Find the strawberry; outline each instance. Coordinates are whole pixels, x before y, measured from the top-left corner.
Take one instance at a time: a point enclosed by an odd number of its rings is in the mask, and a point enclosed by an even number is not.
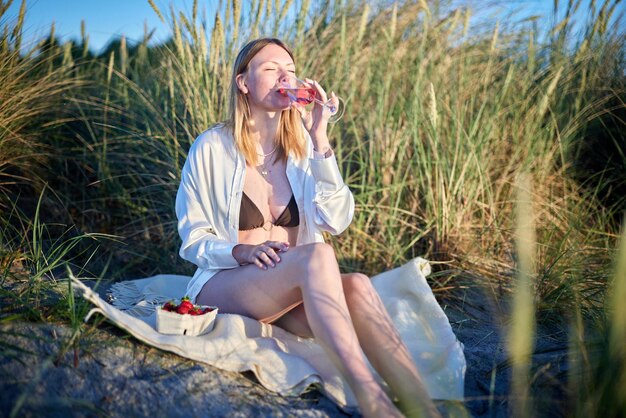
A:
[[[193,309],[194,305],[188,300],[183,300],[179,306],[186,306],[190,309]]]
[[[186,296],[181,299],[181,303],[179,305],[175,305],[173,301],[169,301],[165,303],[162,307],[163,310],[171,312],[175,312],[182,315],[187,314],[195,316],[205,314],[209,312],[213,311],[214,308],[208,307],[203,307],[196,305],[192,304],[190,298]]]
[[[172,303],[172,301],[169,301],[165,303],[162,308],[167,311],[171,312],[176,310],[177,306]]]
[[[188,312],[194,308],[194,307],[190,300],[187,296],[186,296],[182,298],[181,302],[176,309],[176,312],[180,314],[185,314],[190,313]]]
[[[176,310],[177,313],[182,314],[187,314],[191,311],[192,307],[191,309],[187,304],[183,304],[181,303]]]

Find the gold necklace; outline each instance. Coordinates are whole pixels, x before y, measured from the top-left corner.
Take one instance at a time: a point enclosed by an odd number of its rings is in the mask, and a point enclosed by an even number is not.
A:
[[[275,152],[277,148],[277,145],[274,146],[274,147],[269,153],[265,154],[261,153],[257,153],[257,155],[261,157],[265,157],[269,156]]]
[[[267,176],[271,171],[267,169],[268,162],[265,161],[265,158],[271,155],[276,151],[277,147],[277,144],[270,152],[266,154],[262,154],[258,153],[256,154],[260,157],[263,157],[263,162],[260,167],[261,167],[260,172],[263,177],[267,177]],[[270,162],[273,162],[273,159],[270,159]],[[259,166],[257,166],[258,170]]]
[[[267,177],[270,172],[271,174],[271,170],[270,169],[269,171],[267,166],[270,162],[273,163],[273,159],[271,159],[267,161],[269,162],[265,162],[259,166],[257,166],[257,169],[263,177]]]

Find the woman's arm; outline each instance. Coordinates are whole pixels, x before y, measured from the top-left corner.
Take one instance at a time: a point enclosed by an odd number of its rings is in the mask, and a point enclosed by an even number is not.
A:
[[[212,201],[209,193],[211,185],[207,184],[210,180],[209,171],[205,165],[208,160],[209,145],[194,144],[191,148],[186,162],[182,170],[181,181],[176,198],[176,213],[178,220],[178,230],[182,243],[179,253],[182,258],[203,269],[216,269],[233,268],[239,265],[233,256],[232,251],[236,243],[219,237],[226,231],[219,235],[219,227],[213,223],[219,221],[217,212],[224,213],[228,211],[224,208],[218,209],[219,203]]]
[[[336,158],[333,152],[329,149],[326,154],[321,156],[316,154],[309,160],[311,172],[314,182],[314,195],[313,199],[314,215],[314,222],[320,229],[335,235],[339,234],[345,230],[350,224],[352,220],[355,206],[353,196],[350,190],[344,182],[340,172]]]
[[[293,106],[300,112],[311,148],[309,150],[311,174],[314,182],[314,189],[311,193],[313,197],[313,221],[320,229],[336,235],[342,232],[348,227],[352,220],[354,212],[354,199],[349,189],[345,184],[342,177],[334,154],[331,148],[327,134],[328,122],[330,114],[317,103],[310,113],[303,107],[294,102]],[[316,81],[305,79],[316,91],[321,101],[326,102],[328,98],[323,88]],[[331,93],[330,98],[337,106],[338,102],[336,94]]]

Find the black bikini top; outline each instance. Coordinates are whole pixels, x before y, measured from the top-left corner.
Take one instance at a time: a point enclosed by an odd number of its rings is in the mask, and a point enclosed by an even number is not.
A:
[[[290,227],[294,227],[299,225],[299,213],[295,198],[293,194],[287,206],[273,224],[271,221],[266,221],[258,208],[255,204],[245,193],[242,193],[242,197],[239,221],[239,230],[249,230],[262,227],[267,223],[275,226]]]

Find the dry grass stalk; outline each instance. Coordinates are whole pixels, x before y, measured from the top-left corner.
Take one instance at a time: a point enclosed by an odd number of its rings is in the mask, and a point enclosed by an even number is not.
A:
[[[72,50],[73,44],[69,42],[63,45],[62,50],[63,48],[63,53],[62,66],[66,68],[70,68],[73,67],[74,63],[72,54]]]
[[[397,2],[394,2],[391,14],[391,20],[389,34],[391,44],[392,43],[394,42],[396,36],[397,22]]]
[[[26,0],[22,0],[18,14],[17,21],[13,29],[12,37],[14,45],[13,46],[15,51],[21,51],[22,33],[25,15],[26,13]]]
[[[526,174],[520,174],[517,186],[517,193],[516,216],[517,220],[516,233],[516,247],[519,263],[515,291],[513,298],[512,318],[508,338],[508,348],[512,363],[512,389],[515,405],[514,410],[515,415],[521,417],[532,417],[531,405],[528,390],[530,381],[529,376],[530,359],[533,352],[535,324],[533,285],[532,281],[535,269],[536,239],[530,177]]]
[[[537,120],[541,120],[545,114],[548,108],[551,99],[555,91],[561,76],[564,68],[560,67],[555,74],[549,84],[537,108],[537,112],[536,116]]]
[[[490,57],[493,54],[496,49],[497,44],[498,40],[499,30],[499,22],[496,22],[493,32],[490,44],[489,53]]]
[[[281,22],[285,19],[287,12],[292,4],[293,0],[285,0],[281,7],[280,8],[280,12],[278,13],[278,17],[277,22]]]
[[[232,36],[231,45],[236,45],[238,39],[241,16],[241,9],[240,0],[233,0],[232,7],[232,14],[233,18],[232,25]]]
[[[86,58],[89,54],[89,36],[86,31],[85,25],[85,21],[81,19],[81,40],[83,48],[82,55],[82,59]]]
[[[470,28],[471,10],[470,8],[466,8],[464,12],[463,29],[462,36],[464,39],[467,38],[468,33]]]
[[[432,17],[431,12],[426,0],[418,0],[417,4],[418,4],[420,10],[424,11],[425,12],[427,17]]]
[[[127,75],[128,53],[126,37],[122,34],[120,41],[120,71],[123,75]]]
[[[158,17],[163,24],[167,23],[166,22],[160,10],[156,5],[154,2],[154,0],[148,0],[148,2],[151,7]]]
[[[364,35],[367,28],[368,21],[370,10],[369,4],[366,3],[363,7],[363,10],[361,14],[360,21],[358,27],[356,42],[357,45],[360,45],[362,41]]]
[[[107,86],[110,86],[112,78],[114,67],[115,59],[115,55],[113,51],[111,51],[109,55],[109,59],[107,69],[107,74],[106,78]]]
[[[434,83],[430,82],[427,84],[426,99],[427,115],[434,131],[437,127],[438,117],[437,110],[437,106],[435,93],[433,84]]]

